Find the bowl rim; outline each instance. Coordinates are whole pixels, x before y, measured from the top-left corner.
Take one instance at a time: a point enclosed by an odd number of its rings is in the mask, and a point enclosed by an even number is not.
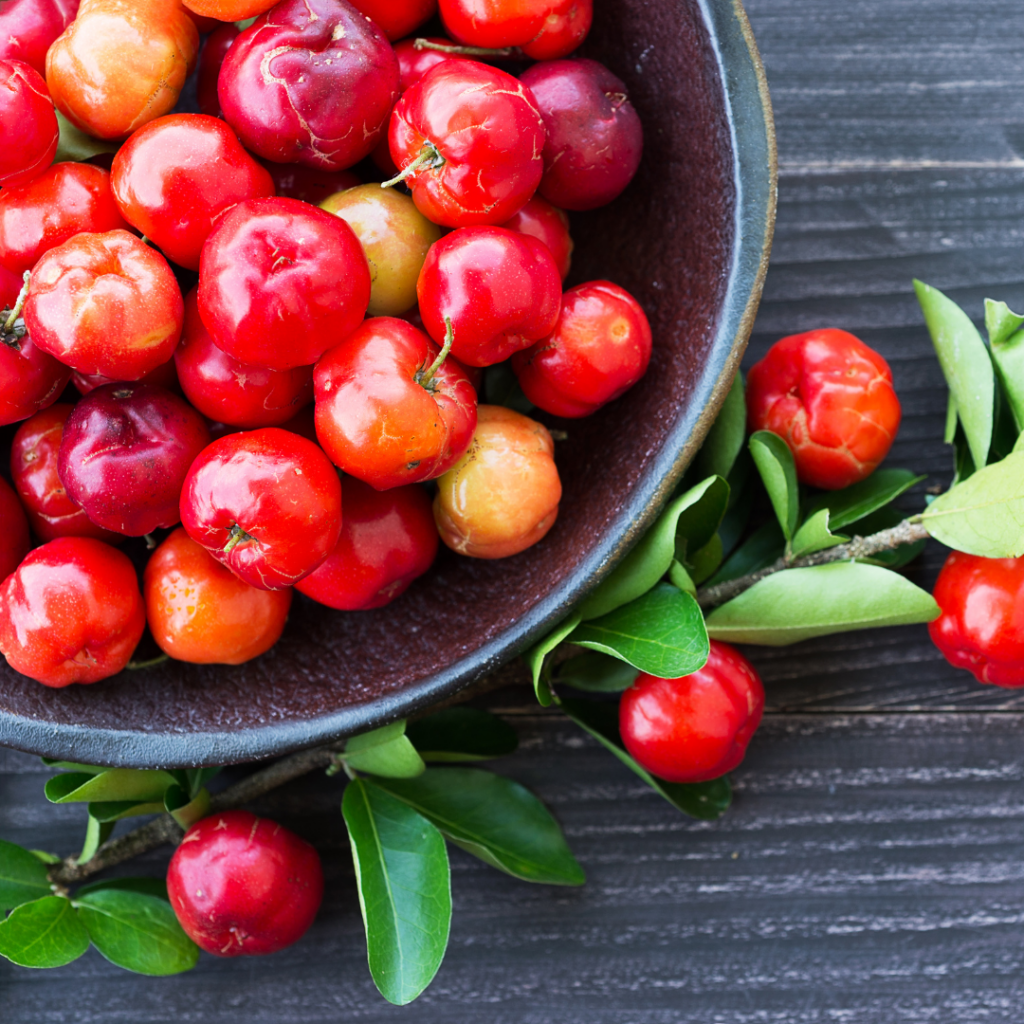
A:
[[[606,531],[604,541],[593,548],[563,585],[538,602],[516,625],[439,672],[390,693],[315,717],[232,730],[162,733],[53,723],[0,711],[0,744],[57,760],[132,768],[170,768],[228,764],[263,759],[331,742],[403,718],[447,698],[494,671],[536,643],[618,564],[656,517],[696,453],[727,394],[750,336],[763,288],[774,229],[777,194],[777,152],[772,109],[763,65],[741,0],[696,0],[720,74],[732,152],[732,179],[735,190],[734,242],[721,313],[710,348],[710,357],[695,388],[689,410],[671,430],[637,486]]]

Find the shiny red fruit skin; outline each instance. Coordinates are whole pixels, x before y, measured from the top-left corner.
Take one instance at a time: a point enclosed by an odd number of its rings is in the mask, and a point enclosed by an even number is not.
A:
[[[385,34],[390,41],[399,40],[414,31],[437,13],[438,0],[352,0],[352,5],[373,21]]]
[[[385,606],[402,594],[415,580],[429,569],[437,553],[439,537],[432,513],[431,500],[424,489],[416,485],[398,487],[382,492],[350,476],[345,476],[342,481],[344,516],[341,535],[335,549],[315,571],[295,585],[297,590],[320,603],[339,610],[366,610]]]
[[[361,178],[351,170],[334,171],[323,168],[312,168],[297,164],[279,164],[266,161],[264,167],[272,177],[277,195],[302,201],[317,206],[330,195],[362,184]]]
[[[239,809],[207,816],[190,828],[170,860],[167,877],[168,898],[183,929],[201,949],[218,956],[261,955],[276,952],[299,940],[313,922],[323,897],[323,877],[319,856],[312,846],[277,823]]]
[[[115,155],[111,171],[111,190],[124,218],[159,248],[167,259],[188,269],[199,270],[202,247],[220,216],[243,200],[274,196],[274,185],[268,172],[244,150],[231,128],[218,118],[199,114],[171,114],[148,123],[133,134]]]
[[[40,76],[45,76],[45,63],[46,53],[50,46],[72,21],[77,13],[80,0],[7,0],[0,8],[0,58],[14,58],[27,62]]]
[[[394,48],[400,74],[400,91],[404,93],[415,84],[430,70],[439,63],[452,58],[452,54],[432,49],[416,49],[417,38],[408,38],[396,43]],[[442,37],[424,37],[430,42],[451,46],[452,40]]]
[[[200,113],[214,117],[221,117],[221,110],[218,95],[218,80],[221,67],[228,51],[240,33],[239,27],[232,23],[224,23],[214,28],[203,43],[198,62],[197,87],[197,97]]]
[[[0,583],[15,571],[30,549],[31,543],[28,520],[25,511],[14,489],[0,476]]]
[[[134,566],[125,554],[93,538],[61,537],[33,550],[0,587],[0,651],[14,670],[50,687],[63,687],[73,683],[93,683],[120,672],[128,662],[145,628],[145,612]]]
[[[58,456],[58,474],[72,500],[81,506],[94,524],[125,536],[143,536],[158,528],[168,528],[178,523],[180,494],[191,464],[211,440],[204,418],[179,397],[151,385],[117,383],[96,389],[79,401],[66,422]]]
[[[36,414],[19,427],[12,442],[11,457],[11,474],[16,489],[24,507],[33,533],[44,542],[67,536],[90,537],[114,544],[119,543],[123,538],[93,524],[81,507],[70,498],[58,474],[58,456],[65,423],[74,408],[70,405],[58,403]]]
[[[59,133],[54,107],[44,80],[39,73],[24,61],[0,58],[0,129],[3,139],[3,146],[0,150],[0,187],[19,187],[35,179],[51,164],[57,148]]]
[[[62,162],[53,165],[34,180],[20,188],[5,188],[0,194],[0,265],[18,276],[31,269],[49,249],[62,244],[81,232],[101,233],[128,227],[114,201],[109,185],[110,172],[90,164]]]
[[[430,366],[440,351],[425,334],[400,318],[380,317],[369,319],[342,343],[324,354],[314,370],[315,415],[318,440],[333,462],[346,472],[380,490],[421,482],[441,475],[463,455],[471,440],[476,424],[476,394],[461,367],[446,359],[426,388],[417,382],[416,374]]]
[[[198,295],[199,314],[218,347],[242,362],[278,370],[311,365],[330,347],[337,344],[361,323],[369,302],[371,282],[368,264],[359,240],[345,221],[299,200],[279,197],[243,202],[223,216],[208,239],[202,255]]]
[[[932,593],[943,613],[927,625],[931,638],[950,664],[970,671],[979,682],[1009,688],[1024,687],[1024,558],[991,559],[954,551],[946,559]]]
[[[896,436],[901,418],[901,406],[894,390],[890,368],[884,358],[850,333],[835,329],[821,329],[781,339],[772,346],[764,358],[752,367],[747,377],[746,392],[749,430],[769,430],[784,438],[793,454],[798,478],[803,483],[828,490],[841,489],[865,479],[886,456]]]
[[[471,60],[451,59],[435,66],[401,96],[392,113],[388,136],[391,156],[398,168],[405,169],[431,145],[445,162],[438,167],[423,166],[405,179],[418,209],[432,222],[449,227],[504,223],[528,201],[537,189],[543,170],[544,125],[531,94],[517,79],[498,69]]]
[[[608,281],[592,281],[564,292],[558,321],[552,333],[532,347],[512,355],[512,367],[527,397],[536,406],[559,417],[576,418],[589,415],[633,386],[646,372],[651,356],[652,334],[646,315],[633,297],[622,288]]]
[[[537,60],[548,60],[565,56],[577,48],[590,30],[593,13],[593,0],[440,0],[440,14],[446,29],[453,38],[462,44],[491,48],[519,46],[527,56]]]
[[[230,434],[210,444],[192,464],[181,497],[181,522],[190,536],[244,581],[262,589],[284,589],[312,572],[333,550],[340,534],[342,518],[341,485],[333,465],[316,445],[297,434],[278,428],[266,428],[254,431]],[[231,545],[233,530],[242,539]]]
[[[602,64],[589,58],[541,62],[526,70],[521,79],[533,94],[547,131],[543,154],[544,171],[538,192],[557,207],[578,211],[594,209],[610,202],[622,192],[635,175],[642,155],[643,131],[639,117],[628,98],[626,86]]]
[[[313,366],[298,367],[288,370],[273,370],[246,364],[225,353],[215,345],[199,315],[195,288],[185,298],[185,323],[180,343],[175,351],[174,359],[182,389],[191,404],[210,419],[244,429],[283,425],[313,399]]]
[[[53,404],[66,386],[72,371],[34,344],[30,335],[26,334],[15,347],[0,344],[0,426],[26,419]]]
[[[386,129],[388,116],[398,96],[398,64],[383,32],[345,0],[282,0],[239,36],[221,66],[217,95],[225,118],[248,149],[267,160],[333,169],[349,168],[370,153]]]
[[[173,358],[138,379],[136,383],[153,385],[180,394],[181,392]],[[100,374],[82,374],[74,371],[71,376],[71,382],[81,395],[86,395],[97,388],[109,384],[119,382]]]
[[[629,754],[650,773],[669,782],[694,783],[715,779],[739,766],[748,745],[761,720],[765,694],[760,678],[749,661],[732,646],[711,639],[709,659],[701,670],[677,679],[663,679],[642,672],[631,687],[622,694],[619,712],[620,735]]]
[[[558,320],[561,298],[561,277],[549,249],[535,238],[500,227],[483,226],[458,229],[441,238],[429,250],[417,283],[418,308],[428,334],[441,345],[446,331],[445,317],[451,317],[455,337],[451,352],[464,364],[480,367],[497,364],[549,334]]]
[[[501,227],[533,237],[544,243],[551,253],[563,282],[569,273],[574,243],[569,232],[569,219],[566,213],[538,195],[534,195],[531,200]]]

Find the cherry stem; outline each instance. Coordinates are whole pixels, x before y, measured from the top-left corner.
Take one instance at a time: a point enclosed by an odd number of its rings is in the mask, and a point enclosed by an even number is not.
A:
[[[396,176],[389,180],[381,183],[381,188],[388,188],[404,181],[408,177],[422,169],[431,170],[438,168],[445,163],[445,159],[431,142],[425,141],[419,155]]]
[[[509,58],[519,56],[521,52],[518,47],[510,47],[493,49],[473,46],[439,43],[421,37],[414,40],[414,49],[418,51],[431,50],[457,55],[470,56],[479,56],[497,58]]]
[[[170,660],[169,655],[165,654],[143,661],[131,661],[125,666],[127,670],[139,670],[154,667]]]
[[[443,346],[435,360],[426,371],[420,370],[415,376],[415,381],[425,388],[433,390],[430,386],[433,378],[444,362],[450,352],[454,338],[454,331],[451,317],[446,315],[444,319],[446,330]]]
[[[230,529],[230,539],[223,549],[223,554],[228,554],[240,543],[244,541],[252,541],[255,539],[249,534],[239,525],[235,522]]]
[[[9,333],[15,328],[15,322],[21,314],[24,305],[27,299],[29,289],[30,271],[26,271],[23,276],[23,285],[20,291],[15,304],[8,317],[3,328],[4,333]]]

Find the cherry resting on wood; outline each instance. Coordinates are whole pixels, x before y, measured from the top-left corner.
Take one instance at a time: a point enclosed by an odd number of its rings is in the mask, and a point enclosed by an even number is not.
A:
[[[38,176],[51,164],[57,149],[59,133],[56,115],[44,79],[29,65],[22,60],[0,59],[0,129],[4,143],[0,151],[0,187],[16,187],[26,184]]]
[[[18,496],[8,483],[0,476],[0,583],[15,571],[22,560],[28,553],[31,546],[28,520]]]

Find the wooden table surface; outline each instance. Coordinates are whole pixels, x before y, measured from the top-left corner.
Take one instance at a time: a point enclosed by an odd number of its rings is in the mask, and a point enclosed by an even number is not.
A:
[[[734,808],[717,824],[684,819],[557,713],[542,713],[520,689],[500,691],[486,699],[521,732],[522,752],[495,767],[531,787],[555,810],[589,878],[584,889],[564,890],[517,883],[453,849],[454,922],[447,958],[430,990],[409,1008],[391,1008],[376,992],[369,977],[337,780],[307,779],[279,791],[258,807],[316,842],[327,873],[327,900],[313,928],[299,944],[270,959],[217,960],[207,956],[184,978],[150,980],[121,972],[93,951],[63,970],[32,972],[0,962],[0,1019],[6,1024],[65,1022],[334,1024],[339,1021],[421,1024],[900,1024],[1024,1021],[1024,694],[982,687],[941,660],[921,626],[866,632],[751,653],[767,683],[769,712],[738,772]],[[747,365],[781,335],[832,324],[855,332],[890,360],[905,416],[890,462],[930,474],[929,484],[948,483],[952,458],[941,442],[945,405],[942,379],[909,284],[915,275],[948,292],[979,320],[985,295],[1024,308],[1024,7],[1017,0],[749,0],[747,6],[766,66],[776,113],[781,174],[778,229],[765,293]],[[0,749],[0,836],[26,845],[68,852],[81,839],[82,809],[47,805],[41,795],[46,772],[36,758]],[[932,544],[909,575],[930,587],[944,554]],[[131,870],[159,874],[168,853],[161,850]],[[921,507],[921,487],[906,506]]]

